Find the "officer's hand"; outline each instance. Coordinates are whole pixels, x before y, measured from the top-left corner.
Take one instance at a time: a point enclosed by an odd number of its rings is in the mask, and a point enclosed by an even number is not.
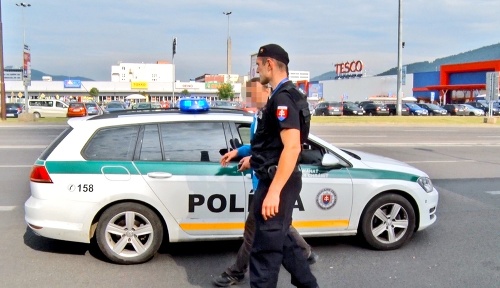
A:
[[[239,167],[238,171],[243,171],[249,169],[250,169],[250,160],[251,156],[247,156],[243,158],[239,161]]]
[[[223,155],[220,161],[221,166],[226,167],[228,164],[228,162],[237,156],[237,150],[235,149]]]
[[[263,202],[262,209],[262,215],[265,221],[273,217],[278,213],[279,209],[279,201],[280,203],[279,193],[270,193],[268,192]]]

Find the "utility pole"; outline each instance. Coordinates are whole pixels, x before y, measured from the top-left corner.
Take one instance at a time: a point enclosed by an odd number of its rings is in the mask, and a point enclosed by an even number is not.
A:
[[[397,80],[397,103],[396,107],[397,111],[397,115],[400,116],[402,115],[402,50],[403,46],[402,39],[402,0],[399,0],[398,11],[398,57]]]
[[[223,12],[224,15],[227,15],[228,20],[227,39],[227,69],[228,79],[229,81],[229,76],[231,73],[231,64],[232,66],[231,59],[232,45],[231,41],[230,32],[230,18],[229,16],[233,13],[230,11],[228,12]]]
[[[0,99],[1,103],[0,107],[1,111],[1,118],[2,120],[6,120],[6,96],[5,91],[4,74],[4,70],[3,49],[3,30],[2,21],[1,4],[1,0],[0,1],[0,91]]]

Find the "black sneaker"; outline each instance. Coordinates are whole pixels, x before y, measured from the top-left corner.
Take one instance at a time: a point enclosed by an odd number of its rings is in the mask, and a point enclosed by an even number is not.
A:
[[[320,257],[317,254],[311,251],[311,252],[308,258],[307,259],[307,263],[308,261],[309,265],[315,264],[317,260]]]
[[[240,284],[244,282],[244,275],[239,276],[231,275],[225,272],[222,273],[222,274],[218,276],[213,279],[213,283],[218,287],[228,287],[232,285],[236,285]]]

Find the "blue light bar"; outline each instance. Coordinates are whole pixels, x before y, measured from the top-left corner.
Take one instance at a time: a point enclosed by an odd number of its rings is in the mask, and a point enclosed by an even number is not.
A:
[[[180,99],[179,106],[180,111],[186,113],[197,113],[204,112],[208,111],[210,107],[207,100],[205,98],[201,98],[187,97],[189,98],[184,98]]]

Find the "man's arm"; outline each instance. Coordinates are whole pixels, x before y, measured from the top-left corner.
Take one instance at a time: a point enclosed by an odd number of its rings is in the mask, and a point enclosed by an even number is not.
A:
[[[296,129],[283,129],[280,133],[280,135],[284,148],[280,156],[278,163],[277,171],[270,186],[262,207],[262,215],[265,220],[274,216],[279,210],[280,195],[284,186],[295,168],[301,150],[300,139],[300,130]]]

